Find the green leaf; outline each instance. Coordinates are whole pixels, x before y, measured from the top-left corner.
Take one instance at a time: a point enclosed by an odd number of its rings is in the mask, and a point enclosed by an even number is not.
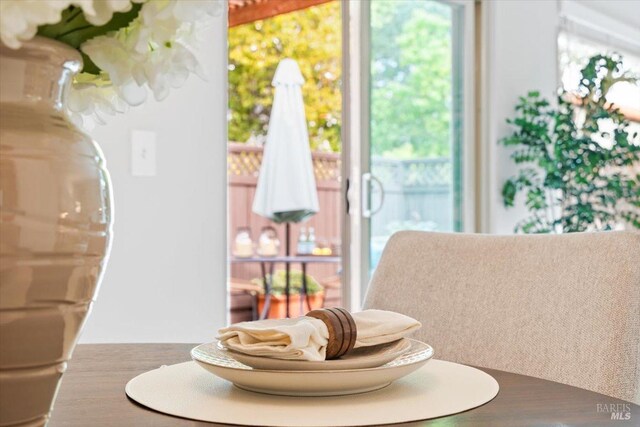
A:
[[[95,26],[88,22],[80,8],[72,6],[63,11],[61,21],[55,24],[39,26],[37,34],[39,35],[59,41],[79,50],[81,45],[88,40],[128,26],[132,21],[138,17],[142,4],[138,3],[134,3],[128,12],[115,13],[110,21],[104,25],[100,26]],[[90,60],[88,56],[81,52],[84,63],[83,72],[98,75],[101,70]]]
[[[502,193],[503,201],[505,207],[513,207],[516,193],[517,189],[515,182],[512,180],[507,180],[504,184],[502,189]]]
[[[525,204],[529,209],[533,211],[546,208],[547,206],[545,199],[545,194],[543,189],[539,187],[531,188],[527,193]]]

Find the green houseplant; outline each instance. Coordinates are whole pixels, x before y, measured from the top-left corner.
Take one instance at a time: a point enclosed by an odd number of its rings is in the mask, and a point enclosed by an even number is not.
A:
[[[276,270],[273,275],[268,275],[271,287],[270,291],[271,297],[268,318],[281,318],[286,317],[286,296],[285,292],[286,280],[284,270]],[[290,289],[289,310],[290,316],[304,315],[309,308],[306,301],[302,304],[302,310],[300,310],[301,304],[302,282],[302,272],[298,270],[290,270]],[[308,297],[308,301],[310,305],[310,309],[317,309],[322,307],[324,300],[324,288],[310,275],[306,273],[306,281]],[[258,310],[262,312],[266,299],[263,290],[258,296]],[[252,283],[260,286],[260,289],[264,289],[263,278],[252,279]]]
[[[638,84],[638,78],[622,71],[622,60],[620,56],[595,55],[581,71],[579,93],[573,94],[563,91],[559,94],[557,107],[553,106],[537,92],[531,92],[520,98],[516,108],[516,117],[506,121],[515,127],[515,132],[500,141],[506,146],[516,148],[510,156],[520,168],[517,174],[506,181],[501,189],[505,207],[514,207],[517,194],[524,194],[526,207],[530,215],[516,224],[515,231],[527,233],[572,232],[613,229],[624,222],[640,229],[640,143],[638,133],[630,130],[629,123],[614,105],[607,103],[606,96],[613,84],[624,81]]]
[[[268,275],[268,280],[270,280],[272,295],[284,295],[286,282],[284,270],[278,270],[272,275]],[[290,295],[300,294],[302,290],[302,272],[297,270],[290,270]],[[323,287],[310,275],[306,274],[307,291],[309,295],[314,295],[323,291]],[[252,279],[252,282],[263,288],[263,278]]]

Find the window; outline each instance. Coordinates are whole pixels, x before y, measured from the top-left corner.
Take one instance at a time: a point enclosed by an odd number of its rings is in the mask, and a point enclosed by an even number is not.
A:
[[[371,32],[370,45],[370,171],[384,197],[372,192],[373,205],[379,207],[370,218],[370,267],[374,268],[388,239],[394,232],[402,230],[445,231],[459,231],[463,230],[462,211],[462,157],[464,114],[464,7],[452,2],[395,0],[371,2],[370,17]]]
[[[564,88],[569,91],[577,91],[580,77],[580,71],[586,64],[591,56],[598,54],[606,54],[619,53],[622,57],[626,71],[640,76],[640,55],[621,49],[613,45],[608,45],[582,37],[565,30],[559,34],[558,47],[561,83]],[[626,82],[619,82],[611,88],[607,100],[619,106],[625,111],[640,113],[640,85]]]

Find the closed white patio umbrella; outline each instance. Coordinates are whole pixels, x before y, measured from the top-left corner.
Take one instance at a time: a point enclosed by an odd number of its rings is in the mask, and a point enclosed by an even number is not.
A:
[[[277,67],[272,83],[275,90],[268,131],[259,177],[253,203],[253,212],[270,219],[277,223],[292,222],[301,222],[319,211],[318,200],[301,87],[305,81],[295,60],[286,58],[282,60]]]
[[[319,211],[319,206],[305,113],[301,87],[305,81],[295,60],[286,58],[278,64],[272,83],[275,88],[274,99],[271,112],[267,136],[252,211],[277,223],[285,223],[285,256],[290,257],[290,222],[302,222]],[[286,273],[286,312],[289,317],[290,263],[285,261]],[[265,315],[269,307],[266,301],[264,309]]]

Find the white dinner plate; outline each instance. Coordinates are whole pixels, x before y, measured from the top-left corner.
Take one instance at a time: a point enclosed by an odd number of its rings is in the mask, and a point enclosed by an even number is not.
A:
[[[371,368],[381,366],[395,359],[411,348],[411,341],[405,338],[389,343],[367,347],[362,347],[354,349],[344,356],[338,359],[321,361],[285,360],[265,357],[253,356],[223,348],[218,341],[218,348],[226,351],[229,356],[243,364],[256,369],[265,370],[301,370],[305,371],[324,370],[337,370]]]
[[[415,340],[410,340],[411,347],[399,357],[379,367],[358,369],[302,371],[298,370],[262,370],[249,367],[232,358],[226,350],[221,350],[216,343],[203,344],[191,350],[191,356],[201,367],[215,375],[231,382],[241,389],[269,394],[296,396],[326,396],[356,394],[380,389],[420,368],[433,357],[434,351],[429,345]]]

